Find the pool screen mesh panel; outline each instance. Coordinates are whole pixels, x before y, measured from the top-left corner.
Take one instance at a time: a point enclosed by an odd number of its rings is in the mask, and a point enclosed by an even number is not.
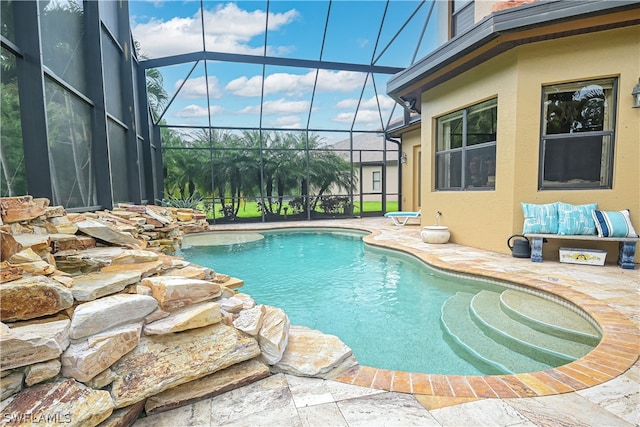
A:
[[[162,148],[165,196],[202,195],[214,215],[231,203],[235,209],[251,200],[261,203],[261,220],[268,220],[278,203],[278,217],[283,216],[282,207],[288,200],[289,214],[302,210],[310,220],[314,211],[330,211],[345,216],[366,214],[366,202],[377,202],[385,212],[388,199],[399,200],[398,158],[399,142],[386,141],[385,129],[391,124],[403,123],[404,110],[385,94],[387,79],[436,47],[434,1],[336,1],[292,2],[268,1],[230,3],[213,1],[185,2],[166,2],[162,7],[174,7],[177,15],[143,21],[137,16],[144,3],[130,1],[131,29],[137,42],[140,67],[147,72],[147,87],[159,81],[149,78],[149,72],[161,74],[164,97],[159,103],[148,94],[153,126],[160,129],[161,140],[153,143]],[[327,168],[333,156],[348,163],[348,170],[335,170],[340,177],[324,189],[315,167]],[[229,180],[233,174],[255,174],[251,179]],[[298,178],[297,186],[286,180],[291,178],[283,169]],[[338,200],[339,207],[329,205],[329,195]],[[175,27],[187,27],[177,38]],[[355,143],[364,134],[368,144]],[[252,161],[258,168],[246,167]]]

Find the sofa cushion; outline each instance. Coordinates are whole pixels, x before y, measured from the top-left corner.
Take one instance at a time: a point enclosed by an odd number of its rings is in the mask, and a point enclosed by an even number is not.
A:
[[[594,220],[599,237],[638,237],[638,236],[631,222],[629,209],[618,211],[602,211],[594,210],[592,215],[593,215]]]
[[[558,234],[558,201],[550,204],[539,204],[521,203],[524,219],[523,234],[530,233],[537,233]]]
[[[596,228],[592,212],[598,208],[596,203],[580,205],[574,205],[558,202],[558,234],[563,235],[596,235]]]

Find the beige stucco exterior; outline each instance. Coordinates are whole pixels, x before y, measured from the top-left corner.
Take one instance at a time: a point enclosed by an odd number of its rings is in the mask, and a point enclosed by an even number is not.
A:
[[[506,243],[508,236],[522,232],[523,218],[520,202],[547,203],[558,201],[574,204],[597,202],[599,209],[608,210],[630,209],[634,226],[640,231],[640,109],[632,107],[631,92],[640,75],[640,26],[633,26],[525,44],[506,51],[422,93],[420,141],[422,177],[421,192],[422,225],[433,224],[436,211],[443,212],[439,223],[449,225],[453,242],[500,252],[510,253]],[[616,114],[613,188],[608,190],[538,190],[538,182],[542,87],[549,84],[594,79],[604,77],[618,77]],[[496,159],[496,185],[494,191],[434,191],[435,118],[494,97],[498,100],[498,125]],[[414,161],[418,137],[416,131],[403,134],[403,150],[408,156],[408,162],[403,168],[403,206],[416,208],[417,204],[413,196],[418,174]],[[608,250],[607,262],[615,262],[617,255],[617,243],[589,243],[588,247]],[[558,258],[557,247],[569,245],[570,241],[551,241],[544,246],[545,258]],[[636,263],[640,260],[636,252]]]

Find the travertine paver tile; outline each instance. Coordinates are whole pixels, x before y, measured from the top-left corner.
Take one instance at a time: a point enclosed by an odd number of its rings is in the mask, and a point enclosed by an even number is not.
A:
[[[454,395],[458,397],[476,397],[476,396],[472,388],[464,376],[460,376],[448,375],[447,378],[452,390]]]
[[[294,426],[301,426],[302,424],[287,382],[283,374],[277,374],[241,388],[233,390],[210,399],[210,408],[212,416],[212,426],[230,425],[257,426],[277,426],[281,427]],[[178,423],[177,425],[184,425],[184,423]]]
[[[386,392],[383,390],[349,384],[345,384],[335,381],[327,380],[325,383],[326,388],[329,390],[336,402],[342,400],[356,398]]]
[[[335,402],[333,396],[326,385],[326,380],[314,378],[299,377],[292,375],[285,375],[292,397],[297,408],[301,408],[316,405]]]
[[[433,417],[443,426],[472,426],[476,427],[489,426],[513,426],[532,427],[537,426],[514,408],[503,401],[496,399],[490,400],[483,400],[466,403],[459,405],[437,409],[430,411]]]
[[[640,387],[637,379],[640,369],[635,365],[629,372],[606,383],[584,390],[579,391],[576,393],[630,423],[636,425],[640,425]]]
[[[538,426],[546,425],[585,426],[612,426],[621,427],[633,425],[596,404],[575,393],[567,393],[567,394],[547,396],[531,399],[511,399],[504,401]]]
[[[329,426],[336,427],[348,427],[348,425],[335,402],[318,405],[310,406],[298,409],[299,416],[303,427],[325,427]]]
[[[425,408],[411,395],[391,392],[387,392],[360,398],[341,401],[336,404],[350,427],[395,426],[401,427],[420,426],[440,426],[437,422]]]

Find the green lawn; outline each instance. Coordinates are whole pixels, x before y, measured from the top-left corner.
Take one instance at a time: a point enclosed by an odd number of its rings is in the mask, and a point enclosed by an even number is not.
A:
[[[248,202],[241,207],[238,213],[237,217],[246,219],[257,218],[261,217],[257,202]],[[363,212],[381,212],[382,208],[382,203],[378,201],[369,201],[363,203]],[[398,203],[395,201],[387,201],[387,212],[398,211]],[[220,210],[221,206],[216,203],[215,219],[220,219],[224,217]],[[354,214],[359,215],[361,211],[360,207],[360,203],[356,202],[354,205]],[[203,203],[199,208],[201,210],[206,211]],[[209,218],[212,218],[211,212],[207,212]],[[284,208],[288,205],[285,203],[282,211],[284,215]],[[287,214],[291,215],[291,210],[289,210]],[[316,211],[322,212],[321,208]]]

